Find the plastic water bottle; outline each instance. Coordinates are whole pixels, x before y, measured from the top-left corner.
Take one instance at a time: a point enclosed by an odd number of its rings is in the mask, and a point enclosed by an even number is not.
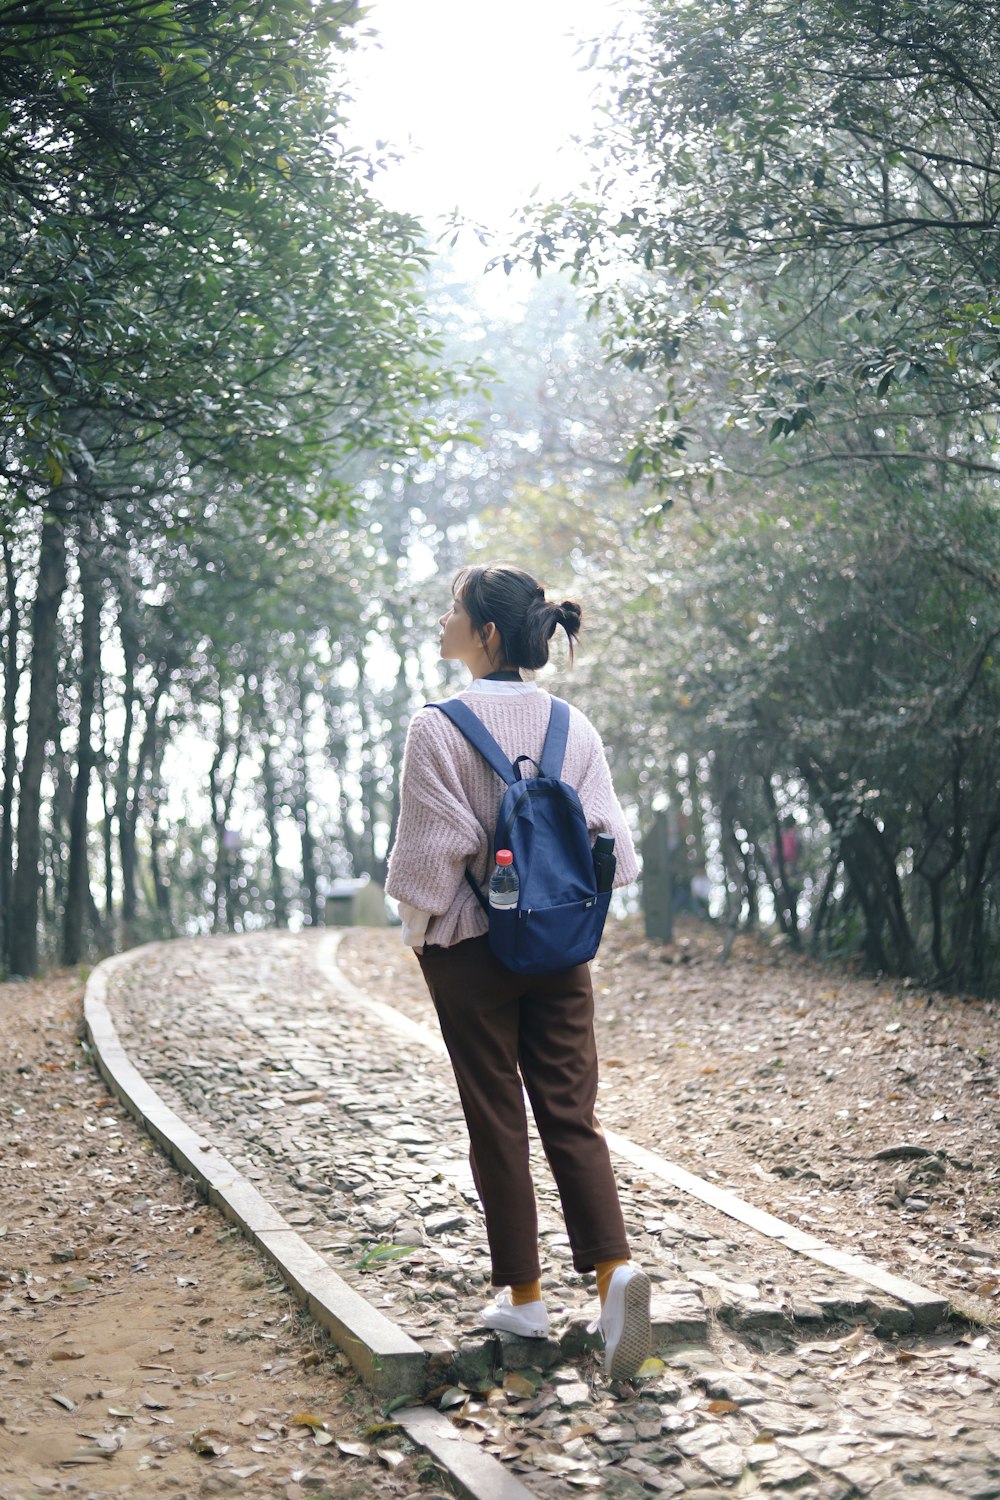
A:
[[[516,908],[518,900],[519,884],[518,876],[513,867],[513,853],[505,849],[496,850],[496,864],[489,883],[489,902],[491,907],[498,909],[509,909]]]
[[[617,861],[614,852],[614,838],[609,835],[597,835],[593,850],[593,857],[596,881],[596,888],[599,893],[612,890]]]

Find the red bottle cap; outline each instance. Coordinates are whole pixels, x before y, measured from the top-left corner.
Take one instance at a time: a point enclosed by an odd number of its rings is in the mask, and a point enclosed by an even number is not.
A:
[[[497,864],[501,866],[507,866],[513,864],[513,855],[511,851],[506,849],[501,849],[496,851],[495,859]]]

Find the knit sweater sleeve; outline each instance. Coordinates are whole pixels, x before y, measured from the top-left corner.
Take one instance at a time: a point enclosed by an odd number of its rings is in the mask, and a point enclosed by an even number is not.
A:
[[[601,833],[610,834],[615,840],[616,869],[614,886],[618,887],[636,881],[640,870],[631,833],[613,786],[612,777],[601,740],[597,732],[583,715],[578,715],[585,734],[585,769],[576,786],[587,818],[588,830],[592,838]]]
[[[482,849],[486,835],[470,806],[458,772],[458,760],[447,735],[455,732],[443,715],[432,709],[422,709],[413,717],[407,734],[401,775],[400,812],[394,843],[389,859],[386,886],[387,894],[436,917],[449,911],[464,880],[464,870]]]

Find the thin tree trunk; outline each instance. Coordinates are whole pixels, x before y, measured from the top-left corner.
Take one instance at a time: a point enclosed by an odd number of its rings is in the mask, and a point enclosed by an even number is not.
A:
[[[103,862],[104,906],[103,920],[108,935],[113,935],[114,899],[113,821],[114,815],[113,792],[108,751],[107,716],[105,683],[103,677],[99,681],[99,696],[102,752],[101,761],[101,786],[103,810],[102,835]]]
[[[220,682],[219,702],[220,712],[219,738],[209,775],[211,816],[217,839],[217,850],[212,927],[213,932],[220,931],[224,915],[227,931],[236,931],[232,864],[238,852],[230,843],[235,835],[230,823],[245,733],[246,690],[241,693],[237,730],[234,741],[234,764],[228,783],[224,788],[220,779],[221,766],[228,743],[225,720],[225,696]]]
[[[136,697],[135,672],[139,651],[139,645],[131,612],[131,601],[123,598],[119,616],[119,631],[124,660],[124,678],[123,691],[124,725],[115,773],[115,818],[118,830],[119,858],[122,893],[122,926],[124,931],[134,922],[137,909],[135,852],[128,813],[131,778],[130,769],[131,747],[134,729]]]
[[[319,926],[320,916],[317,873],[315,856],[316,846],[309,813],[310,789],[308,771],[307,746],[307,723],[308,691],[304,678],[299,676],[299,735],[300,789],[298,813],[302,856],[303,880],[306,897],[309,925]]]
[[[151,849],[150,860],[156,909],[166,932],[172,937],[175,933],[171,905],[170,881],[164,876],[161,855],[163,832],[161,824],[162,795],[159,783],[159,769],[155,769],[156,786],[151,799],[153,808],[150,826],[150,841]]]
[[[128,908],[130,915],[126,921],[126,905],[123,899],[123,927],[126,944],[130,941],[129,926],[137,916],[136,881],[137,872],[136,839],[139,816],[142,809],[148,768],[155,765],[159,727],[158,718],[160,704],[172,674],[173,662],[161,661],[158,665],[152,696],[146,710],[145,723],[134,772],[129,783],[124,814],[119,823],[119,841],[122,854],[123,888],[126,865],[128,869],[131,892]]]
[[[38,911],[40,888],[41,822],[41,787],[48,740],[55,715],[58,615],[66,584],[65,504],[53,496],[44,517],[39,556],[37,589],[32,614],[31,684],[25,753],[21,770],[18,815],[17,863],[12,890],[9,968],[13,974],[30,977],[38,971]]]
[[[61,714],[63,698],[59,688],[66,686],[66,669],[71,654],[64,637],[63,669],[56,686],[56,720],[50,731],[51,755],[49,769],[53,790],[49,805],[49,836],[47,842],[48,860],[43,860],[43,882],[48,880],[51,885],[51,900],[46,899],[41,926],[41,934],[55,930],[57,916],[61,916],[66,904],[68,884],[69,836],[73,778],[69,756],[63,744],[64,723]]]
[[[62,958],[66,966],[78,964],[83,955],[85,917],[89,910],[88,807],[93,768],[96,760],[92,736],[101,653],[100,632],[101,601],[96,551],[96,528],[88,517],[80,529],[80,586],[82,598],[80,695],[76,777],[73,788],[69,820],[69,855],[64,920]]]
[[[9,536],[4,531],[2,539],[7,606],[7,627],[4,648],[4,761],[3,784],[0,805],[0,970],[6,968],[8,957],[13,871],[13,810],[16,770],[15,718],[17,693],[19,684],[18,649],[20,618],[16,592],[16,577]]]
[[[277,779],[267,731],[267,724],[262,722],[262,777],[264,792],[264,810],[269,842],[271,869],[271,879],[275,924],[280,929],[288,926],[287,904],[279,859],[280,843],[276,812],[278,801]]]
[[[387,743],[389,758],[388,781],[388,824],[390,831],[390,842],[387,846],[385,855],[378,860],[372,873],[381,885],[385,884],[388,862],[388,850],[394,837],[400,810],[400,793],[402,761],[405,742],[405,731],[403,721],[408,700],[405,653],[405,642],[393,641],[399,662],[392,702],[390,727]]]

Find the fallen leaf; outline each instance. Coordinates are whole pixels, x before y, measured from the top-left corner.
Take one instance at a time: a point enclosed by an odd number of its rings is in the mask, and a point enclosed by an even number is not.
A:
[[[222,1433],[213,1429],[203,1429],[193,1435],[190,1441],[191,1448],[200,1455],[210,1457],[222,1456],[229,1451],[229,1445]]]
[[[463,1388],[455,1387],[447,1387],[440,1396],[439,1406],[442,1411],[464,1404],[469,1398],[469,1392]]]
[[[394,1422],[383,1422],[373,1424],[365,1429],[364,1434],[365,1439],[372,1440],[378,1437],[390,1435],[399,1431],[399,1424]]]
[[[644,1361],[637,1372],[636,1378],[651,1378],[660,1374],[666,1367],[665,1361],[655,1356],[652,1356]]]
[[[406,1455],[396,1450],[380,1448],[376,1448],[376,1456],[390,1469],[395,1469],[405,1462]]]
[[[301,1412],[288,1419],[291,1426],[299,1426],[324,1429],[328,1426],[325,1420],[309,1412]]]
[[[366,1458],[370,1457],[371,1451],[370,1446],[364,1443],[359,1443],[337,1440],[336,1445],[339,1451],[347,1456],[352,1456],[362,1458]]]
[[[517,1399],[530,1399],[535,1395],[536,1385],[531,1379],[517,1372],[513,1371],[505,1375],[503,1383],[503,1388],[507,1395]]]
[[[592,1463],[573,1458],[560,1451],[548,1451],[540,1446],[536,1450],[530,1446],[526,1455],[533,1465],[548,1472],[566,1475],[592,1468]]]
[[[739,1404],[730,1400],[724,1399],[714,1399],[707,1404],[707,1411],[714,1414],[728,1414],[740,1411]]]
[[[59,1393],[52,1393],[50,1397],[51,1400],[68,1411],[75,1411],[77,1408],[76,1404],[69,1398]]]

